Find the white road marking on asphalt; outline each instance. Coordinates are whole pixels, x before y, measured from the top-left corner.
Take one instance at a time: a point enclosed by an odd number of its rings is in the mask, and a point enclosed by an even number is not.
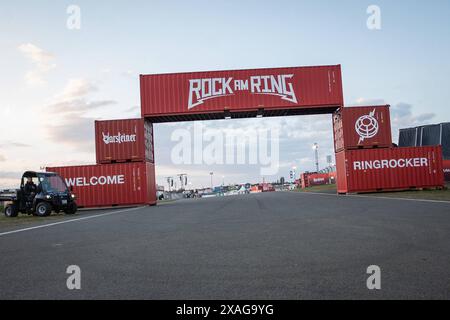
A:
[[[301,194],[311,194],[324,195],[340,197],[352,197],[367,198],[371,198],[399,200],[413,201],[422,202],[443,203],[450,204],[450,201],[441,200],[421,199],[404,198],[390,197],[377,196],[361,195],[351,195],[353,194],[347,195],[341,195],[329,193],[313,192],[298,192]]]
[[[94,215],[73,219],[56,222],[32,227],[14,230],[0,233],[0,236],[26,231],[42,228],[53,226],[66,223],[73,222],[90,219],[98,217],[106,216],[121,213],[139,209],[143,207],[135,207],[137,208],[133,208],[115,211],[111,211],[111,212]]]

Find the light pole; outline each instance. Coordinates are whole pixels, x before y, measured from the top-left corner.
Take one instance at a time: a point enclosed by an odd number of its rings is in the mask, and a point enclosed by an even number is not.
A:
[[[332,165],[332,156],[331,155],[327,155],[326,159],[327,157],[327,163],[330,168]]]
[[[173,178],[171,177],[166,177],[168,183],[169,191],[169,198],[172,199],[171,187],[173,186]]]
[[[166,177],[168,183],[169,191],[170,192],[171,192],[171,188],[173,185],[173,178],[171,177]]]
[[[177,177],[178,175],[181,184],[181,188],[183,188],[183,186],[186,187],[187,183],[187,174],[181,173],[183,174],[178,174]]]
[[[317,143],[314,143],[313,148],[313,149],[315,153],[315,158],[316,172],[320,171],[319,170],[319,166],[318,149],[319,147]]]
[[[211,182],[210,181],[211,188],[211,192],[213,189],[213,172],[210,172],[210,176]]]

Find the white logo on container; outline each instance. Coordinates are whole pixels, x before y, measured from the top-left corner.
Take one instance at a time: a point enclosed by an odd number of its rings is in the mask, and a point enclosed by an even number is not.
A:
[[[136,142],[136,134],[123,134],[119,132],[118,133],[117,135],[109,135],[109,133],[106,134],[103,132],[102,131],[103,141],[106,144],[115,143],[122,144],[120,143],[132,142]]]
[[[89,178],[85,177],[80,177],[66,178],[66,183],[68,187],[72,186],[79,187],[83,187],[101,185],[124,184],[125,182],[125,176],[122,174],[118,175],[106,176],[93,176]]]
[[[379,129],[379,125],[377,120],[374,116],[375,112],[375,109],[367,115],[364,115],[358,118],[355,123],[355,129],[356,133],[360,136],[358,143],[359,144],[365,140],[363,139],[367,139],[372,138],[377,134]]]
[[[198,105],[202,104],[207,100],[232,95],[234,95],[236,91],[248,91],[252,94],[271,95],[280,97],[280,99],[291,102],[295,104],[298,103],[291,80],[294,75],[292,74],[284,74],[280,75],[273,75],[251,76],[246,79],[234,79],[233,77],[193,79],[189,80],[188,110]]]

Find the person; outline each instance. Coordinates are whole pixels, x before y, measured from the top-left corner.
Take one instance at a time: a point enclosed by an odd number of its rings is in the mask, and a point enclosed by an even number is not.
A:
[[[34,193],[36,193],[37,187],[33,181],[31,177],[27,177],[27,181],[24,187],[24,192],[28,195]]]
[[[31,177],[27,177],[27,181],[24,187],[24,192],[28,202],[31,202],[36,194],[37,188],[36,184],[34,183]]]

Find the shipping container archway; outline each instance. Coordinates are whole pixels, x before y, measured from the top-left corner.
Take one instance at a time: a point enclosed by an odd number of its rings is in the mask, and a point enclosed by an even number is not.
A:
[[[185,121],[265,117],[320,114],[330,114],[344,105],[343,100],[341,65],[275,68],[217,71],[140,75],[141,111],[141,116],[152,123],[177,122]]]
[[[141,105],[141,119],[104,120],[95,122],[97,165],[46,168],[58,172],[74,190],[80,205],[88,207],[140,204],[156,205],[156,186],[154,157],[153,123],[202,120],[320,114],[333,114],[333,135],[336,157],[337,193],[364,192],[418,188],[442,187],[444,183],[442,163],[442,152],[440,147],[392,148],[389,106],[379,106],[344,108],[340,65],[329,66],[258,69],[147,75],[140,75]]]

